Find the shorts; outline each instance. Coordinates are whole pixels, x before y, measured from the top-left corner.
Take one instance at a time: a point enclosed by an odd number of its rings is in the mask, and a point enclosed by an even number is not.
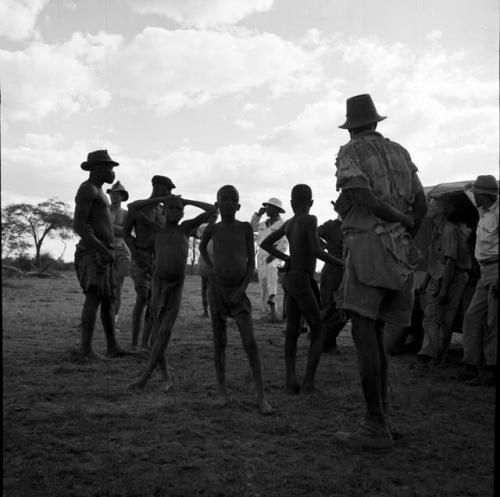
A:
[[[174,318],[177,316],[181,304],[184,280],[177,282],[168,282],[163,280],[154,274],[153,273],[151,288],[151,303],[152,315],[156,318],[160,317],[165,308],[172,311]]]
[[[117,278],[124,278],[130,275],[130,271],[131,257],[130,251],[123,238],[119,238],[115,237],[115,266],[116,274]]]
[[[141,287],[149,290],[151,287],[152,272],[153,258],[151,253],[145,250],[136,248],[134,255],[131,262],[131,276],[134,282],[134,286],[136,290],[140,289]]]
[[[402,290],[393,290],[381,287],[373,286],[369,286],[360,282],[353,267],[347,262],[341,285],[336,295],[339,308],[355,312],[361,316],[371,319],[375,321],[379,320],[401,326],[401,327],[410,326],[414,299],[413,290],[413,275],[409,278]]]
[[[234,318],[240,314],[244,313],[251,314],[251,304],[246,294],[243,294],[238,302],[231,304],[228,303],[229,298],[233,295],[237,287],[220,286],[212,277],[209,282],[208,291],[208,301],[210,306],[211,314],[213,315],[217,314],[223,319],[230,317]]]

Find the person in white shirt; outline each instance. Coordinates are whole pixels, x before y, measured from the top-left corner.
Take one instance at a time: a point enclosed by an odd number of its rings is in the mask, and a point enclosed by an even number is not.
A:
[[[464,362],[466,368],[460,378],[471,380],[467,383],[474,385],[494,385],[496,375],[498,320],[498,227],[499,217],[498,184],[496,178],[491,175],[480,175],[472,185],[467,185],[464,191],[477,208],[479,215],[479,219],[476,232],[475,256],[480,268],[480,277],[477,283],[474,294],[464,317],[463,330]]]
[[[259,210],[253,214],[250,222],[256,236],[256,240],[259,247],[257,253],[257,266],[259,285],[262,307],[263,312],[270,310],[270,318],[272,322],[278,322],[277,305],[276,298],[278,287],[278,269],[281,265],[281,261],[273,257],[267,252],[260,248],[260,243],[273,232],[279,229],[284,222],[280,215],[285,212],[281,201],[277,198],[270,198],[267,202],[263,202],[262,206]],[[276,243],[276,248],[282,252],[286,252],[288,244],[285,236]],[[265,212],[268,218],[261,222],[261,218]]]

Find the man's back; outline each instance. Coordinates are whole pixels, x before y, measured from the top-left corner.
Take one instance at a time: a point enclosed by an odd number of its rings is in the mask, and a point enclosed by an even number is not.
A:
[[[289,242],[290,252],[290,270],[306,273],[313,277],[316,265],[316,255],[313,250],[313,246],[310,238],[312,234],[316,235],[316,217],[308,214],[303,214],[295,216],[289,220],[286,229],[286,235]]]

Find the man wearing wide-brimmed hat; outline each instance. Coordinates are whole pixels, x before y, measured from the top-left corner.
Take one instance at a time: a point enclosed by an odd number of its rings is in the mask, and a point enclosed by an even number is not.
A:
[[[281,265],[281,261],[273,257],[267,252],[259,247],[257,253],[257,267],[262,310],[264,311],[270,310],[270,319],[273,323],[279,321],[277,310],[278,274],[278,269]],[[253,214],[250,222],[254,231],[256,237],[256,241],[258,245],[271,233],[279,229],[284,222],[280,214],[285,213],[282,202],[277,198],[273,197],[262,204],[259,210]],[[284,236],[276,243],[276,248],[284,253],[287,249],[288,243]],[[261,222],[261,218],[265,212],[268,218]]]
[[[131,252],[132,257],[131,266],[131,272],[136,293],[136,299],[132,315],[132,335],[131,339],[132,347],[137,347],[140,332],[142,327],[141,348],[148,348],[152,323],[149,307],[154,249],[154,231],[139,218],[130,213],[130,209],[123,230],[125,240]],[[161,203],[171,192],[176,187],[171,179],[165,176],[155,175],[152,179],[152,193],[148,199],[138,200],[130,204],[145,215],[152,221],[163,224],[165,220]]]
[[[464,191],[477,208],[479,215],[479,219],[476,234],[475,257],[479,264],[480,270],[480,277],[477,283],[473,297],[464,317],[463,339],[465,372],[462,377],[472,377],[468,384],[477,385],[494,385],[496,380],[498,325],[498,241],[499,233],[498,229],[499,219],[498,184],[494,175],[479,175],[472,185],[467,185]]]
[[[384,348],[383,331],[384,323],[406,326],[410,324],[413,302],[413,278],[418,252],[413,243],[413,236],[425,215],[426,203],[424,192],[409,154],[402,146],[384,137],[376,131],[377,123],[387,118],[378,114],[370,94],[363,94],[349,98],[346,103],[346,122],[339,127],[349,131],[350,141],[339,150],[336,162],[337,187],[350,203],[343,219],[344,242],[347,255],[344,275],[339,292],[339,305],[351,317],[353,338],[357,348],[361,380],[367,412],[354,432],[337,432],[335,436],[340,441],[352,447],[374,449],[389,449],[394,445],[388,418],[387,384],[388,380],[388,359]]]
[[[121,203],[128,201],[129,194],[121,183],[117,180],[107,192],[110,197],[111,203],[110,207],[113,225],[115,245],[115,272],[117,280],[117,293],[115,301],[115,323],[117,323],[121,304],[121,295],[125,277],[130,276],[130,266],[131,256],[130,251],[123,237],[123,229],[127,215],[127,210],[121,207]]]
[[[101,187],[105,183],[112,183],[115,177],[113,170],[119,164],[112,160],[107,150],[97,150],[88,154],[87,160],[80,165],[82,169],[89,172],[89,178],[80,185],[75,198],[74,230],[80,237],[75,254],[75,270],[85,296],[81,319],[81,341],[79,350],[75,354],[75,359],[86,361],[100,359],[92,350],[92,339],[98,308],[101,307],[100,315],[107,342],[107,355],[112,357],[123,355],[128,352],[118,346],[115,336],[115,325],[114,302],[116,294],[116,281],[114,275],[114,244],[113,227],[109,202]]]

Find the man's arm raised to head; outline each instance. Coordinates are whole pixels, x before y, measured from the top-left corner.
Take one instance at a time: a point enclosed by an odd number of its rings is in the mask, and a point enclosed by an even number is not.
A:
[[[93,228],[89,223],[93,203],[98,194],[98,189],[90,183],[85,183],[80,186],[75,199],[75,207],[73,227],[75,232],[79,235],[86,246],[96,249],[98,252],[113,259],[112,251],[98,238],[95,236]]]
[[[315,257],[325,262],[332,264],[343,266],[343,261],[331,255],[324,251],[321,245],[320,239],[318,235],[317,220],[316,216],[312,215],[308,215],[308,216],[301,219],[303,227],[306,231],[306,235],[307,241],[310,246]]]
[[[164,202],[168,197],[174,196],[171,194],[166,195],[157,197],[153,197],[146,199],[137,200],[127,204],[128,212],[134,213],[139,210],[143,208],[151,205],[155,205],[161,202]]]
[[[286,231],[289,221],[285,221],[281,227],[277,230],[272,232],[260,243],[260,247],[274,257],[287,262],[290,260],[290,256],[279,250],[275,245],[282,237],[286,235]]]
[[[199,215],[192,219],[182,222],[181,226],[184,232],[190,234],[198,227],[202,224],[208,222],[212,216],[216,213],[216,208],[214,204],[192,200],[186,199],[182,199],[184,206],[189,205],[200,208],[206,212]]]

